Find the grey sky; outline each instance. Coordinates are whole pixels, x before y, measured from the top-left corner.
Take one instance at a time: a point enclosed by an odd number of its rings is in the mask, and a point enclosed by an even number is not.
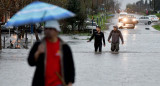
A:
[[[121,3],[121,7],[119,8],[124,9],[125,9],[127,4],[129,3],[133,3],[138,1],[140,0],[117,0]]]

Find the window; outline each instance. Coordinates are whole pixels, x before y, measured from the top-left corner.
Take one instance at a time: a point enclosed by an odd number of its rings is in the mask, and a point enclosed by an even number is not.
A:
[[[140,19],[144,19],[144,17],[140,17]]]
[[[149,17],[145,17],[145,19],[149,19]]]

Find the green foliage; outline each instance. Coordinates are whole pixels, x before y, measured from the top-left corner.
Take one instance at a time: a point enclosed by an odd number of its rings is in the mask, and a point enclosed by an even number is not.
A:
[[[79,14],[80,9],[80,5],[78,4],[80,4],[79,0],[69,0],[67,5],[67,9],[71,11],[76,14],[76,17],[72,18],[71,18],[67,20],[69,25],[72,25],[72,31],[76,25],[77,18],[77,14]]]
[[[153,26],[155,29],[160,31],[160,25],[153,25]]]
[[[86,10],[85,6],[86,7],[84,2],[79,0],[69,0],[67,5],[67,9],[71,11],[76,14],[76,17],[69,19],[68,20],[68,24],[71,25],[72,25],[72,30],[74,30],[74,28],[76,25],[81,26],[83,26],[83,24],[86,18],[87,18]]]
[[[109,21],[108,20],[113,17],[109,16],[107,16],[104,17],[103,15],[103,19],[101,15],[103,13],[97,13],[99,14],[94,14],[93,17],[95,22],[97,22],[97,17],[98,19],[98,25],[101,26],[102,30],[105,30],[106,28],[106,24],[104,23],[109,23]],[[100,17],[103,23],[104,24],[100,25]],[[92,19],[92,15],[87,16],[91,19]],[[107,13],[108,15],[112,13]],[[106,20],[105,18],[106,17]]]
[[[156,15],[156,16],[160,18],[160,13],[158,13],[154,15]]]

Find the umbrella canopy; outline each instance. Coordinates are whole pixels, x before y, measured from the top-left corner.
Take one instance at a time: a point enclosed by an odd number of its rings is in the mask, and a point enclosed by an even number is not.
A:
[[[50,4],[38,1],[34,1],[36,2],[33,2],[22,9],[18,12],[7,22],[6,27],[11,26],[19,26],[29,24],[33,24],[47,21],[52,20],[58,20],[66,18],[73,17],[75,16],[75,14],[67,10],[62,8],[55,5]]]

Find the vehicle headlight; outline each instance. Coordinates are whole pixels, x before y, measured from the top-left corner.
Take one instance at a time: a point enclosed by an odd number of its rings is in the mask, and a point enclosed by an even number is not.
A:
[[[133,21],[136,21],[136,19],[133,19]]]
[[[125,22],[128,20],[125,18],[122,20]]]

